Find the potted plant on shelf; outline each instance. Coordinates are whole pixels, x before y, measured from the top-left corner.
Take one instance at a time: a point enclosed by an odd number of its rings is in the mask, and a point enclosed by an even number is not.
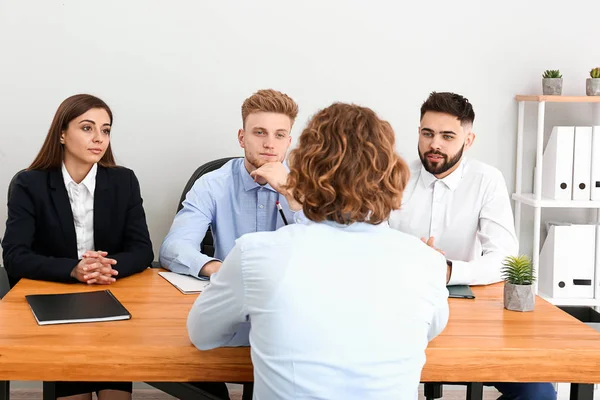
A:
[[[505,281],[504,290],[504,307],[509,310],[516,311],[533,311],[535,303],[535,295],[533,285],[535,278],[531,259],[527,256],[522,255],[518,256],[507,256],[503,262],[502,276]]]
[[[590,72],[590,78],[587,78],[586,83],[586,94],[589,96],[600,96],[600,67],[596,67],[598,68],[593,68]]]
[[[546,70],[543,74],[542,85],[543,91],[543,95],[561,95],[562,91],[562,76],[559,70]]]

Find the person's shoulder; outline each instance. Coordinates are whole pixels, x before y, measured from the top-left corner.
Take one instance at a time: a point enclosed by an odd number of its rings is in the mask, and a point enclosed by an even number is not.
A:
[[[208,187],[213,187],[217,186],[224,187],[230,186],[235,174],[240,168],[240,163],[243,163],[243,158],[238,158],[230,160],[221,167],[213,171],[207,173],[198,178],[195,184],[210,186]]]
[[[275,231],[255,232],[246,234],[237,239],[236,242],[240,247],[242,251],[247,251],[255,249],[258,249],[262,252],[268,252],[268,249],[279,247],[293,246],[293,243],[302,237],[306,236],[311,226],[310,224],[290,224]]]
[[[105,167],[98,165],[98,170],[104,170],[108,176],[112,178],[123,179],[128,178],[134,175],[135,175],[133,171],[133,170],[123,166]]]
[[[16,174],[13,178],[15,183],[24,184],[38,184],[47,181],[50,171],[51,170],[22,170]]]
[[[395,243],[401,243],[409,247],[413,247],[420,248],[424,243],[417,237],[412,235],[390,227],[385,232],[388,237]]]
[[[497,182],[501,181],[502,183],[505,180],[503,175],[499,169],[493,166],[478,160],[468,158],[464,160],[465,175],[469,176],[477,177],[483,180]]]
[[[53,175],[56,182],[56,175],[60,176],[60,169],[47,169],[45,170],[23,170],[17,173],[11,180],[9,190],[13,190],[15,186],[21,187],[32,193],[38,193],[42,191],[46,191],[51,185],[52,187]]]
[[[98,165],[98,170],[96,176],[96,187],[113,187],[113,190],[121,191],[122,190],[128,191],[132,188],[140,185],[137,177],[132,169],[122,166],[117,166],[105,167]],[[100,174],[106,174],[103,176]]]

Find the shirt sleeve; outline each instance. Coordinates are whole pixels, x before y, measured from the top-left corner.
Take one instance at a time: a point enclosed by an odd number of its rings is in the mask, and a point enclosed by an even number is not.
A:
[[[447,324],[449,318],[448,291],[446,285],[446,267],[445,258],[440,254],[436,254],[434,264],[431,268],[436,272],[431,275],[429,289],[430,294],[427,298],[433,308],[433,312],[428,331],[428,341],[432,340],[444,330]]]
[[[452,260],[452,271],[448,285],[485,285],[501,281],[502,262],[508,255],[516,255],[518,251],[518,242],[515,231],[512,210],[504,178],[500,176],[490,187],[486,193],[485,202],[480,212],[477,236],[482,246],[482,255],[474,260],[469,262],[458,260]]]
[[[215,202],[210,190],[208,183],[205,179],[200,178],[188,193],[183,203],[183,207],[177,214],[170,229],[161,246],[159,253],[160,262],[163,267],[177,273],[190,275],[197,278],[202,267],[208,262],[217,259],[201,253],[200,245],[213,219],[215,211]]]
[[[244,288],[241,264],[242,251],[237,243],[225,260],[218,273],[212,275],[208,286],[195,302],[188,316],[187,323],[188,332],[191,342],[201,351],[223,346],[248,345],[248,330],[244,327],[248,325],[244,294]]]

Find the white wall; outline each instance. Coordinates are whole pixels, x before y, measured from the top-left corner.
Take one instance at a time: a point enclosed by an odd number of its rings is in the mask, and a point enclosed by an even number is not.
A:
[[[193,170],[202,163],[218,157],[242,154],[236,142],[242,100],[258,89],[271,87],[289,93],[302,108],[294,132],[297,137],[310,114],[334,101],[356,102],[373,108],[396,129],[398,151],[407,158],[415,159],[419,106],[431,91],[455,91],[468,97],[475,107],[477,140],[469,155],[500,168],[513,192],[516,125],[515,93],[540,93],[542,70],[560,68],[564,76],[564,94],[583,94],[588,70],[600,63],[600,48],[597,44],[600,28],[594,21],[595,1],[511,0],[500,2],[431,0],[426,2],[314,0],[301,2],[260,0],[240,1],[0,0],[0,203],[6,203],[6,188],[14,172],[27,166],[38,151],[59,102],[73,93],[88,92],[103,98],[112,108],[115,116],[112,138],[118,162],[133,169],[140,179],[150,230],[156,253],[172,221],[181,190]],[[555,107],[553,117],[573,123],[587,110]],[[0,207],[0,222],[6,219],[6,207]]]

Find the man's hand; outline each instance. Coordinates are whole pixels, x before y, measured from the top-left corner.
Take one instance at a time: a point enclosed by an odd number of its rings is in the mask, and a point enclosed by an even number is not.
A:
[[[220,268],[222,264],[222,262],[217,260],[213,260],[208,262],[202,267],[200,271],[200,275],[209,277],[213,274],[219,271]]]
[[[280,162],[270,162],[251,172],[250,174],[253,179],[258,182],[262,180],[269,184],[272,188],[284,196],[285,196],[291,211],[300,211],[302,208],[302,204],[296,201],[291,192],[284,187],[287,182],[288,172],[284,165]]]
[[[271,162],[265,164],[259,168],[255,170],[250,173],[251,177],[256,181],[263,180],[267,183],[274,189],[285,196],[285,194],[282,187],[286,184],[288,172],[281,162]]]
[[[421,237],[421,241],[422,241],[430,247],[437,251],[443,255],[445,256],[445,252],[444,251],[440,249],[435,247],[434,242],[434,237],[430,237],[427,241],[424,237]],[[447,266],[446,283],[448,283],[450,279],[452,270],[452,267],[451,262],[447,261]]]
[[[421,241],[422,241],[430,247],[439,252],[440,253],[445,256],[445,252],[444,251],[440,249],[435,247],[434,242],[434,237],[430,237],[430,238],[426,240],[424,237],[421,237]]]

